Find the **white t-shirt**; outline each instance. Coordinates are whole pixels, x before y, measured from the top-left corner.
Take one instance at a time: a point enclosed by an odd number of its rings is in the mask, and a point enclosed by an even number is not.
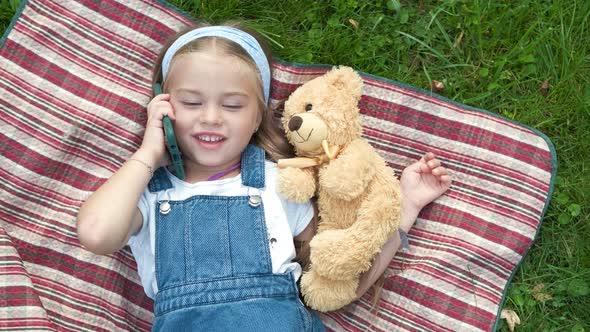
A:
[[[192,184],[182,181],[166,170],[167,176],[171,180],[173,187],[169,189],[152,193],[146,187],[137,205],[143,217],[143,224],[140,230],[129,239],[128,243],[136,260],[140,277],[146,294],[153,299],[158,291],[155,272],[155,217],[156,203],[163,200],[180,201],[196,195],[243,196],[259,194],[263,198],[265,220],[269,239],[277,239],[269,244],[273,273],[280,273],[293,272],[296,280],[301,276],[301,268],[299,264],[292,261],[296,255],[293,241],[293,237],[302,232],[309,223],[313,216],[313,209],[311,203],[299,204],[287,200],[276,192],[277,170],[276,164],[265,160],[265,188],[258,189],[244,186],[240,175],[230,178],[212,181],[200,182]]]

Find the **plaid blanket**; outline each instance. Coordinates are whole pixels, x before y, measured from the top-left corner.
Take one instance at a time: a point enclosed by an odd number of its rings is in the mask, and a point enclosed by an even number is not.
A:
[[[150,95],[150,67],[165,39],[190,21],[167,3],[143,0],[127,1],[76,1],[26,0],[1,42],[0,59],[0,330],[94,331],[149,331],[152,320],[152,303],[143,293],[129,249],[107,256],[97,256],[82,248],[76,237],[75,220],[79,205],[139,147],[146,119],[145,107]],[[448,193],[424,209],[409,236],[410,250],[399,252],[388,268],[384,289],[374,312],[369,295],[337,312],[321,315],[328,329],[339,331],[491,331],[495,327],[510,279],[536,236],[552,190],[556,166],[555,152],[549,140],[541,133],[482,110],[478,110],[384,78],[363,74],[365,85],[361,105],[364,135],[398,173],[426,151],[434,151],[451,171],[455,181]],[[277,62],[274,69],[272,102],[284,100],[298,85],[327,71],[328,67]]]

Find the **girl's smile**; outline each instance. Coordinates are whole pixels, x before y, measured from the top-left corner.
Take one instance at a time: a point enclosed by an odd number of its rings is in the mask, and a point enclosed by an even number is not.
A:
[[[218,149],[222,146],[226,139],[223,135],[221,135],[214,133],[205,132],[201,132],[194,135],[194,137],[199,145],[208,150],[214,150]]]

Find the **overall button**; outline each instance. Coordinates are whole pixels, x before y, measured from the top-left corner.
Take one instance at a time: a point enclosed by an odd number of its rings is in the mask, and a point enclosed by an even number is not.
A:
[[[261,196],[257,195],[250,195],[249,200],[249,202],[248,202],[251,207],[256,207],[260,206],[260,205],[262,201]]]
[[[160,208],[159,209],[161,214],[166,215],[171,211],[171,209],[170,205],[168,201],[164,201],[164,202],[160,204]]]

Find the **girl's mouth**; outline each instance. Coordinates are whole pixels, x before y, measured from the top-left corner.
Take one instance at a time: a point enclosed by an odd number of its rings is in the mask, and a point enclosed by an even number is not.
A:
[[[227,138],[219,135],[205,134],[198,134],[200,135],[195,135],[194,137],[198,145],[206,149],[210,150],[214,150],[220,147],[224,143]]]

